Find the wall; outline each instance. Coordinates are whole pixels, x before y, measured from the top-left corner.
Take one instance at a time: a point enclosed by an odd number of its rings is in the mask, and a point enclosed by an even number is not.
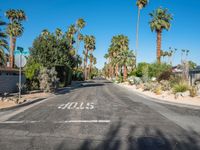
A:
[[[0,75],[0,94],[2,94],[6,92],[7,93],[13,93],[18,92],[18,87],[17,85],[19,81],[19,76],[17,75]],[[26,77],[22,76],[22,84],[25,83],[25,78]]]

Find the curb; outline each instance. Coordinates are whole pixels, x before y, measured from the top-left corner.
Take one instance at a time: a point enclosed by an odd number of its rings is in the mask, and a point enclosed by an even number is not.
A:
[[[139,96],[140,96],[149,100],[153,102],[159,103],[161,104],[165,104],[174,106],[187,108],[192,109],[200,110],[200,106],[197,106],[189,104],[186,104],[182,103],[184,104],[174,102],[170,102],[165,100],[160,100],[162,99],[152,97],[141,93],[137,91],[128,89],[128,88],[121,86],[115,83],[114,84],[124,89],[127,89],[131,92],[133,92]]]
[[[49,97],[45,98],[40,98],[34,99],[30,101],[28,101],[24,103],[9,107],[0,109],[0,112],[7,111],[15,109],[26,106],[32,104],[36,103],[37,102],[41,101],[48,98]]]

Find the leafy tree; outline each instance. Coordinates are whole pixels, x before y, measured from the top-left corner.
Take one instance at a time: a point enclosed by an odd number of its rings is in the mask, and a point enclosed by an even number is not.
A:
[[[198,66],[197,65],[196,63],[192,61],[188,61],[189,69],[194,69]]]
[[[7,34],[9,35],[10,39],[10,67],[13,68],[14,66],[14,52],[16,44],[16,39],[22,35],[24,30],[24,28],[21,23],[22,21],[26,20],[26,16],[24,11],[23,10],[19,10],[11,9],[5,12],[6,16],[9,20],[10,21],[7,26]]]
[[[173,19],[171,14],[170,13],[169,14],[167,9],[157,8],[159,9],[157,9],[151,13],[150,12],[151,21],[149,22],[151,30],[156,32],[157,34],[157,62],[160,63],[161,53],[161,40],[162,32],[164,29],[169,30],[171,25],[171,23],[170,23],[172,19]]]

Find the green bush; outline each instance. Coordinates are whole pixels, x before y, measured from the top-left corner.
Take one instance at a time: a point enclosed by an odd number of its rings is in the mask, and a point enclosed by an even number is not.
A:
[[[173,91],[174,93],[185,92],[190,89],[189,88],[189,87],[187,83],[185,82],[179,82],[181,83],[174,84],[173,89]]]
[[[144,62],[140,63],[139,63],[136,69],[132,74],[138,77],[143,77],[145,72],[146,73],[148,74],[148,68],[149,64]]]
[[[171,69],[171,66],[165,63],[157,64],[159,63],[153,63],[149,65],[149,73],[148,71],[150,79],[151,77],[155,77],[158,78],[163,72]]]

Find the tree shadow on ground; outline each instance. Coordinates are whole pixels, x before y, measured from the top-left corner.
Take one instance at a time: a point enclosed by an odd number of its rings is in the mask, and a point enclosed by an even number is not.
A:
[[[84,140],[77,149],[80,150],[119,150],[123,149],[128,150],[200,150],[200,135],[196,132],[192,131],[184,131],[184,133],[180,133],[180,135],[176,135],[175,133],[165,133],[165,131],[161,131],[160,129],[145,127],[141,130],[141,127],[134,126],[130,126],[128,132],[129,130],[128,135],[124,137],[120,135],[120,131],[122,127],[122,121],[120,120],[119,122],[111,125],[109,129],[105,135],[103,140],[100,141],[89,138]],[[63,141],[59,147],[58,146],[57,150],[63,149],[61,150],[65,150],[65,145],[67,145],[67,141]],[[138,136],[138,128],[140,128],[141,133]],[[150,132],[151,129],[151,134]]]
[[[57,95],[61,95],[69,93],[77,89],[86,88],[90,87],[94,87],[105,86],[105,84],[101,83],[95,83],[91,81],[92,82],[86,82],[82,83],[77,86],[73,87],[69,88],[71,87],[66,87],[60,90],[58,90],[53,94]]]

